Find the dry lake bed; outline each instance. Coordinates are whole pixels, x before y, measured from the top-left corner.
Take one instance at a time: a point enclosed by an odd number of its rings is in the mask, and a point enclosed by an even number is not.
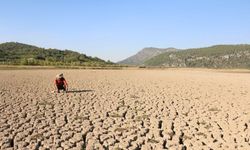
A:
[[[0,149],[6,150],[19,149],[35,149],[39,150],[54,149],[62,150],[67,149],[73,149],[78,150],[82,149],[91,150],[101,149],[120,150],[148,150],[152,149],[157,150],[165,149],[174,150],[197,150],[240,149],[245,150],[250,149],[250,73],[217,71],[213,70],[181,69],[153,70],[52,70],[0,70]],[[69,93],[52,93],[54,76],[62,71],[69,85]]]

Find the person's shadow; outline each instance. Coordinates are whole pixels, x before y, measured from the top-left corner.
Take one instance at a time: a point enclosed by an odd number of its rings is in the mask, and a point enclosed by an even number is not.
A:
[[[67,93],[80,93],[89,92],[93,92],[95,90],[78,90],[72,89],[74,90],[68,90]]]

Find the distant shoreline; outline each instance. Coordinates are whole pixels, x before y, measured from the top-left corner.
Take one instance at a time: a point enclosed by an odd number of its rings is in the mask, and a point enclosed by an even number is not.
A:
[[[26,65],[28,66],[24,65],[0,65],[0,70],[10,70],[27,69],[115,69],[113,70],[118,69],[122,69],[126,67],[114,66],[108,66],[102,67],[86,66],[34,66]]]
[[[74,69],[93,70],[180,70],[184,71],[187,70],[192,71],[190,70],[197,71],[211,71],[229,73],[250,73],[250,69],[238,68],[180,68],[162,67],[148,67],[130,66],[111,66],[101,67],[83,66],[34,66],[16,65],[0,65],[0,70],[26,70],[47,69]]]

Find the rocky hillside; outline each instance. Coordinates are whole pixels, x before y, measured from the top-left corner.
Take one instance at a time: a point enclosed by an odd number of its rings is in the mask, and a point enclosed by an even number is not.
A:
[[[25,44],[14,42],[6,42],[8,43],[4,43],[0,44],[0,64],[23,65],[77,65],[96,66],[103,65],[112,64],[111,62],[107,62],[103,60],[96,57],[91,57],[84,54],[81,54],[77,52],[69,50],[47,49]]]
[[[145,48],[140,51],[136,54],[126,59],[119,62],[118,62],[119,64],[136,65],[140,65],[144,64],[144,62],[152,58],[153,57],[165,52],[176,51],[178,50],[174,48],[159,49],[161,48],[148,47],[150,48]]]
[[[145,64],[149,66],[155,66],[176,67],[196,67],[217,68],[250,68],[250,45],[217,45],[215,46],[203,48],[191,49],[173,52],[166,52],[156,56],[146,61]]]

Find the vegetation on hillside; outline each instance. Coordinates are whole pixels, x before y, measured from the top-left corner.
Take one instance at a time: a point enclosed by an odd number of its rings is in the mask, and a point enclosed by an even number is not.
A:
[[[144,63],[146,64],[144,65],[153,66],[178,67],[196,67],[217,68],[250,68],[250,45],[219,45],[215,46],[209,47],[204,48],[190,49],[180,51],[163,53],[154,57]]]
[[[20,43],[12,42],[8,42],[6,43],[0,44],[0,64],[5,65],[31,65],[52,66],[105,66],[109,65],[111,66],[115,64],[107,60],[107,62],[96,57],[92,57],[69,50],[47,49]]]
[[[152,66],[175,67],[189,67],[222,68],[250,68],[250,45],[219,45],[215,46],[202,48],[191,49],[175,51],[170,51],[159,54],[144,62],[144,66]],[[26,65],[49,66],[83,66],[96,67],[119,66],[109,61],[105,61],[96,57],[92,57],[69,50],[47,49],[20,43],[12,42],[0,44],[0,65]]]
[[[167,48],[163,49],[161,48],[147,47],[149,48],[145,48],[138,52],[138,53],[119,62],[118,63],[120,64],[133,65],[137,66],[135,65],[141,65],[146,61],[153,57],[165,52],[176,51],[178,50],[174,48]]]

